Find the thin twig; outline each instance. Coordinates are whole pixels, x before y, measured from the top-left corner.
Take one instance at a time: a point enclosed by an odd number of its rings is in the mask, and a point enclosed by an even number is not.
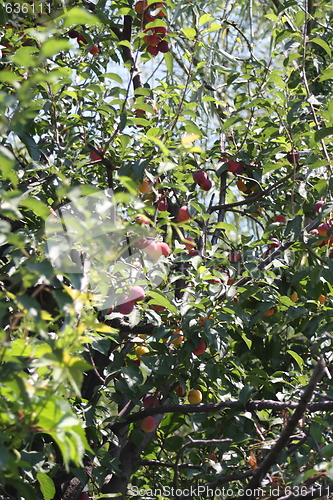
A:
[[[251,204],[253,202],[257,201],[273,191],[278,187],[288,180],[294,176],[294,170],[288,174],[278,181],[277,181],[272,185],[264,190],[258,193],[243,200],[235,202],[220,206],[221,205],[212,206],[210,211],[215,211],[222,208],[226,210],[230,208]]]
[[[285,250],[289,248],[296,243],[297,240],[293,241],[291,240],[284,243],[267,257],[261,261],[256,270],[259,271],[265,268],[277,257]],[[304,229],[300,237],[301,239],[305,231],[309,232],[320,220],[319,215],[309,223]],[[236,287],[242,286],[252,280],[252,276],[244,276],[237,281],[234,285]],[[225,297],[225,292],[220,295],[218,299],[219,301],[223,301]]]
[[[199,413],[215,413],[230,409],[237,409],[244,410],[244,405],[238,400],[232,400],[215,403],[189,404],[168,404],[155,407],[150,407],[132,414],[127,417],[124,421],[111,423],[108,428],[125,426],[130,423],[139,421],[148,416],[153,415],[173,413],[177,413],[185,415]],[[287,409],[296,410],[299,403],[293,402],[283,402],[272,400],[251,400],[245,404],[246,410],[251,411],[269,410],[280,411]],[[308,412],[327,411],[333,411],[333,401],[326,401],[324,402],[309,403],[307,407]]]
[[[306,54],[307,37],[308,17],[308,0],[304,0],[304,15],[305,15],[303,31],[303,55],[302,70],[302,74],[304,85],[308,99],[307,100],[309,104],[314,121],[316,125],[317,131],[321,130],[321,128],[317,115],[315,108],[310,99],[311,94],[306,73],[306,59],[307,61]],[[332,167],[331,165],[331,161],[327,150],[324,138],[323,137],[320,141],[326,159],[328,163],[328,167],[332,175],[333,173]]]

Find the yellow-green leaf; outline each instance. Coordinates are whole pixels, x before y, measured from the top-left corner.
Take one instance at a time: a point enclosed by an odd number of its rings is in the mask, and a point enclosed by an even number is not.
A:
[[[197,134],[192,134],[184,136],[181,139],[182,144],[184,147],[188,147],[191,143],[200,138],[201,137]]]
[[[41,492],[43,496],[44,500],[51,500],[53,499],[56,492],[55,487],[53,481],[49,476],[42,472],[38,471],[36,475],[37,479],[39,483]]]
[[[187,38],[192,41],[196,36],[196,30],[192,28],[184,28],[186,29],[182,29],[182,31]]]
[[[295,360],[298,365],[301,370],[304,363],[304,361],[299,354],[294,351],[290,350],[287,350],[287,353],[291,356],[292,356],[294,360]]]
[[[309,41],[312,43],[314,43],[322,47],[329,56],[330,58],[331,56],[331,50],[327,43],[322,39],[318,38],[314,38]]]

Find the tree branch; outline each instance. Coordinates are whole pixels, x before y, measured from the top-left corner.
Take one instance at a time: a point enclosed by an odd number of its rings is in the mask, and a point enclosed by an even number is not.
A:
[[[172,462],[164,462],[157,460],[140,460],[138,464],[144,466],[161,467],[172,468],[176,468],[176,464]],[[198,470],[199,469],[203,467],[204,467],[204,465],[198,464],[199,465],[189,464],[178,464],[178,468],[194,469]]]
[[[268,256],[268,257],[261,261],[256,270],[259,271],[263,269],[275,259],[282,252],[290,247],[298,241],[289,240],[283,244]],[[310,222],[303,230],[299,238],[302,239],[305,231],[309,232],[312,228],[318,224],[320,217],[318,216]],[[233,286],[237,287],[241,286],[251,281],[252,277],[250,276],[245,276],[238,280]],[[224,291],[218,299],[220,301],[224,300],[225,296],[225,292]]]
[[[137,412],[130,415],[122,422],[115,422],[109,425],[110,430],[114,430],[130,423],[137,422],[150,415],[164,415],[170,413],[179,413],[184,415],[198,413],[216,413],[223,410],[240,408],[239,409],[244,411],[244,405],[238,400],[233,400],[225,402],[201,404],[169,404],[156,407],[151,407]],[[298,408],[299,403],[291,402],[282,402],[271,400],[253,400],[246,403],[245,409],[249,411],[269,410],[280,411],[287,409],[293,410]],[[333,401],[326,401],[324,402],[309,403],[307,407],[308,412],[327,411],[333,411]]]
[[[227,181],[227,171],[223,171],[221,175],[220,181],[219,204],[222,208],[225,204],[226,195]],[[220,137],[220,146],[221,154],[223,155],[225,147],[225,136],[224,132],[221,132]],[[216,229],[212,238],[212,245],[218,244],[217,243],[221,233],[221,229]],[[220,208],[218,212],[218,222],[223,222],[224,220],[226,209]]]
[[[254,497],[254,495],[250,493],[260,486],[262,481],[269,470],[276,462],[279,455],[286,444],[289,438],[294,431],[299,421],[305,413],[309,402],[317,385],[325,373],[325,365],[323,359],[320,359],[316,365],[308,385],[305,389],[296,408],[294,413],[288,421],[286,426],[282,432],[279,438],[259,468],[254,473],[252,478],[246,488],[246,494],[245,498],[249,499]]]
[[[321,130],[321,128],[317,114],[314,106],[310,99],[311,94],[306,73],[306,63],[307,59],[306,54],[307,36],[308,22],[308,8],[309,6],[307,0],[305,0],[305,5],[304,9],[305,13],[305,19],[303,33],[303,55],[302,74],[304,85],[308,99],[307,100],[309,104],[314,121],[316,125],[317,131]],[[320,141],[324,154],[326,161],[327,159],[329,169],[331,174],[333,174],[332,165],[331,167],[331,162],[325,142],[324,137]]]
[[[245,205],[249,205],[253,202],[257,201],[273,191],[278,187],[288,180],[293,177],[295,172],[294,173],[294,169],[292,172],[288,174],[278,181],[271,186],[260,192],[243,200],[223,205],[217,205],[211,207],[210,213],[214,211],[222,209],[226,210],[229,208]]]

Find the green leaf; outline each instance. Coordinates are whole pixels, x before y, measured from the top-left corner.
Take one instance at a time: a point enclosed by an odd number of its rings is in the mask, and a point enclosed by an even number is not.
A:
[[[64,15],[64,27],[68,28],[68,27],[76,25],[82,25],[91,26],[95,25],[100,24],[100,22],[97,16],[91,14],[86,10],[79,7],[74,7]]]
[[[241,332],[241,336],[246,345],[247,345],[248,349],[251,349],[252,345],[252,341],[249,339],[247,337],[244,332]]]
[[[170,51],[164,54],[164,58],[167,68],[168,71],[170,75],[172,75],[174,70],[173,69],[174,58],[171,52]]]
[[[130,193],[135,194],[137,193],[137,187],[138,187],[134,180],[128,177],[122,176],[119,179],[122,184]]]
[[[17,183],[17,178],[16,174],[13,169],[14,169],[16,161],[14,156],[11,151],[3,146],[0,146],[0,169],[4,179],[9,179],[14,183],[15,180],[15,186]]]
[[[36,476],[39,483],[42,494],[45,500],[52,500],[54,497],[56,492],[55,487],[53,481],[49,476],[42,472],[38,471]]]
[[[120,75],[113,73],[107,73],[100,75],[99,79],[105,79],[107,78],[115,81],[120,84],[123,84],[123,80]]]
[[[177,452],[181,447],[184,443],[184,438],[180,436],[171,436],[164,440],[164,446],[166,450],[171,451]]]
[[[201,26],[206,23],[210,21],[212,18],[213,17],[209,14],[206,14],[202,15],[199,19],[199,25]]]
[[[1,26],[5,26],[8,22],[8,16],[5,9],[1,4],[0,6],[0,24]]]
[[[186,29],[182,29],[182,31],[187,38],[191,41],[195,38],[197,34],[195,29],[191,28],[184,28]]]
[[[5,470],[7,465],[8,459],[8,451],[6,447],[2,445],[0,445],[0,466],[2,470]]]
[[[224,121],[222,128],[223,131],[228,130],[231,126],[240,121],[241,121],[242,118],[238,116],[234,116]]]
[[[333,456],[333,443],[331,443],[329,444],[324,446],[321,450],[321,454],[323,458],[327,459],[331,459]]]
[[[40,217],[45,220],[50,216],[50,211],[48,207],[46,207],[44,203],[39,200],[38,200],[34,198],[30,197],[21,200],[20,205],[21,206],[28,208],[36,215]]]
[[[237,63],[238,59],[220,48],[219,51],[221,52],[222,56],[223,56],[231,62],[236,63]]]
[[[131,169],[137,179],[141,179],[143,176],[145,168],[146,169],[150,162],[150,159],[142,158],[144,159],[139,159],[130,164],[131,165]]]
[[[242,405],[245,405],[251,398],[252,394],[255,388],[249,385],[245,385],[242,389],[239,396],[239,400]]]
[[[34,140],[29,134],[25,133],[24,134],[20,134],[19,136],[21,140],[25,145],[26,146],[29,153],[33,160],[38,161],[40,157],[40,152],[38,147]]]
[[[315,37],[317,38],[310,39],[309,42],[314,43],[322,47],[326,52],[329,56],[330,58],[331,56],[331,50],[327,43],[323,39]]]
[[[132,47],[129,41],[127,40],[123,40],[119,42],[118,41],[118,45],[128,47],[126,48],[132,49]]]
[[[278,16],[277,16],[274,14],[267,14],[263,17],[270,19],[276,23],[277,23],[279,19]]]
[[[42,45],[41,50],[41,56],[45,59],[50,58],[56,54],[60,52],[65,50],[69,50],[70,46],[68,40],[64,38],[58,39],[56,37],[52,37],[49,39]]]
[[[144,87],[140,87],[136,89],[135,88],[134,94],[137,96],[143,96],[150,97],[151,93],[150,89]],[[144,103],[144,100],[141,100],[137,102],[140,103]],[[144,109],[143,107],[142,109]]]
[[[287,296],[281,296],[280,299],[280,303],[283,305],[290,307],[295,306],[295,303]]]
[[[287,350],[287,353],[291,355],[289,356],[292,356],[298,365],[300,369],[302,369],[304,362],[304,361],[296,352],[291,350]]]
[[[133,442],[136,446],[140,446],[144,438],[144,434],[141,430],[137,429],[133,429],[131,433],[131,438]]]
[[[12,71],[0,71],[0,81],[3,82],[7,83],[12,84],[18,81],[18,75]]]
[[[165,145],[161,140],[156,137],[152,136],[146,136],[146,140],[147,139],[151,142],[157,145],[161,152],[165,155],[170,156],[170,153]]]
[[[22,66],[23,68],[36,67],[37,65],[37,58],[35,54],[39,51],[36,47],[28,46],[23,46],[18,49],[12,57],[12,62],[18,66]]]
[[[297,215],[294,219],[292,219],[287,222],[287,226],[285,230],[285,235],[289,237],[294,240],[296,240],[299,236],[301,232],[302,228],[302,222],[303,220],[301,215]]]
[[[213,22],[209,25],[211,26],[206,30],[204,31],[209,33],[212,32],[217,31],[223,27],[220,24]]]
[[[324,138],[328,136],[333,135],[333,127],[325,127],[315,132],[314,139],[318,142]]]
[[[128,387],[132,390],[137,386],[142,384],[143,382],[143,377],[140,369],[135,365],[134,366],[130,365],[122,369],[126,383],[127,383]]]
[[[163,173],[171,170],[177,167],[177,164],[174,163],[169,161],[170,162],[161,162],[159,165],[157,170],[158,174],[162,174]]]
[[[235,227],[228,223],[222,222],[220,222],[216,224],[213,229],[224,229],[230,231],[234,231],[232,232],[238,233],[238,231]]]
[[[280,169],[282,165],[282,163],[281,162],[277,162],[275,163],[269,163],[265,164],[263,171],[264,175],[265,174],[271,171]]]
[[[38,426],[41,432],[47,433],[51,435],[58,445],[62,454],[65,466],[68,471],[69,461],[73,461],[75,465],[82,465],[82,461],[85,450],[92,451],[87,441],[84,430],[80,421],[71,411],[69,403],[61,398],[54,396],[45,403],[38,416]]]
[[[196,134],[200,136],[200,137],[202,136],[202,132],[198,126],[193,122],[190,120],[184,120],[185,124],[186,124],[185,128],[186,132],[192,134]]]
[[[80,358],[75,358],[76,360],[71,366],[67,366],[66,369],[68,379],[74,390],[77,396],[80,397],[82,392],[80,391],[83,380],[84,372],[92,369],[92,366],[87,363],[87,362]]]
[[[149,302],[149,304],[164,306],[167,309],[177,315],[179,314],[177,308],[161,293],[153,291],[149,291],[148,295],[153,298]]]
[[[329,68],[323,71],[321,76],[319,80],[319,82],[326,81],[324,80],[332,79],[333,77],[333,68]]]

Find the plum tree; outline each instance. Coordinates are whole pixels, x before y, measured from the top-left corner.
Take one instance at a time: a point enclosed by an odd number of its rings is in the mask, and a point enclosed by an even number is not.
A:
[[[332,13],[329,1],[218,2],[130,1],[92,2],[85,0],[73,6],[52,5],[52,12],[39,13],[33,4],[1,4],[0,145],[0,408],[0,498],[25,500],[95,498],[139,498],[172,484],[180,494],[157,496],[174,498],[198,484],[218,498],[220,489],[243,490],[242,500],[272,497],[271,484],[279,485],[273,500],[288,499],[296,484],[295,497],[318,498],[329,495],[332,481],[333,402],[331,318],[333,314],[332,103]]]

